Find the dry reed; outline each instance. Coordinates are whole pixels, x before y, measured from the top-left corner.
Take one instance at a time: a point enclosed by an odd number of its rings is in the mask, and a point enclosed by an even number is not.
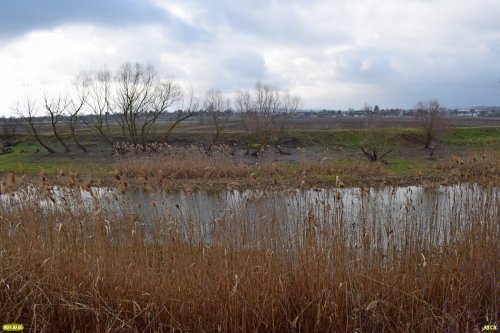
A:
[[[196,188],[208,189],[231,187],[240,188],[269,188],[308,187],[328,184],[333,185],[336,181],[335,176],[340,176],[347,185],[363,183],[368,179],[382,179],[386,174],[381,163],[371,163],[363,160],[350,163],[323,159],[321,162],[304,160],[290,161],[275,161],[267,159],[258,159],[232,155],[228,147],[224,146],[217,146],[208,155],[204,149],[197,146],[193,146],[183,149],[161,144],[156,144],[148,147],[145,151],[143,147],[124,145],[120,146],[121,155],[119,156],[113,173],[117,186],[124,188],[130,185],[138,185],[145,189],[154,188],[191,188],[194,183]]]
[[[464,181],[492,182],[496,184],[500,184],[500,160],[494,158],[494,154],[486,152],[482,154],[471,154],[465,157],[455,156],[450,160],[442,162],[438,165],[438,169],[449,171],[454,178]]]
[[[374,206],[376,194],[361,190],[362,209],[349,220],[344,216],[349,208],[343,203],[340,192],[328,200],[315,199],[292,215],[284,208],[281,215],[268,213],[269,192],[255,192],[255,215],[250,215],[239,209],[213,214],[207,226],[190,216],[153,209],[160,203],[150,202],[152,215],[144,215],[143,210],[129,203],[120,204],[118,209],[108,209],[122,198],[111,191],[104,201],[99,189],[58,189],[47,184],[43,187],[30,187],[2,198],[0,210],[0,317],[5,322],[21,322],[32,332],[238,332],[472,332],[498,320],[499,260],[498,187],[477,188],[466,185],[455,193],[448,207],[433,206],[425,217],[415,208],[420,202],[409,201],[401,206],[399,215],[390,218],[380,212],[390,213],[398,205]],[[477,191],[464,204],[455,198],[466,196],[466,191]],[[442,214],[447,227],[437,224],[436,218]],[[291,191],[287,194],[293,199],[301,192]]]

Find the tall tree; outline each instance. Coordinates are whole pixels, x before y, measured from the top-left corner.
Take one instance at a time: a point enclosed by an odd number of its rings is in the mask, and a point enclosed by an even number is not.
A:
[[[43,97],[43,104],[46,111],[50,119],[51,125],[52,130],[55,137],[65,149],[65,153],[70,151],[70,147],[66,144],[59,134],[57,126],[61,118],[68,107],[70,103],[69,103],[68,99],[60,95],[56,96],[45,93]]]
[[[140,134],[142,142],[145,144],[149,138],[152,129],[156,122],[162,114],[166,113],[177,103],[182,99],[182,91],[179,85],[172,79],[167,79],[165,80],[160,80],[156,85],[154,92],[154,96],[152,104],[152,109],[145,115]],[[169,135],[177,124],[188,118],[177,117],[175,125],[171,124],[167,131]]]
[[[29,96],[25,96],[25,97],[22,101],[18,101],[14,109],[21,118],[25,120],[29,127],[32,131],[38,143],[51,154],[56,152],[53,149],[43,142],[39,133],[38,129],[39,123],[39,119],[37,116],[39,108],[36,104]]]
[[[99,71],[79,74],[83,77],[84,82],[86,82],[87,88],[83,87],[81,89],[88,89],[88,94],[85,101],[85,109],[90,114],[80,119],[92,130],[96,132],[107,142],[112,145],[113,143],[110,130],[110,117],[113,111],[112,102],[112,89],[111,72],[107,70],[103,70]]]
[[[280,107],[279,112],[277,112],[272,116],[271,123],[271,136],[270,134],[271,141],[275,148],[282,154],[288,154],[282,150],[280,146],[285,136],[285,132],[290,120],[293,115],[298,109],[302,104],[301,97],[291,94],[287,91],[280,93]]]
[[[392,148],[390,146],[387,130],[381,125],[381,117],[380,112],[374,110],[371,106],[366,104],[364,108],[365,114],[364,132],[363,139],[360,145],[360,148],[366,158],[372,162],[379,161],[392,152]]]
[[[116,108],[116,118],[121,126],[124,139],[134,144],[138,144],[141,137],[140,131],[141,129],[140,121],[146,122],[145,118],[148,112],[152,110],[157,74],[152,66],[144,66],[137,63],[133,65],[125,62],[115,74],[116,90],[115,102]]]
[[[252,140],[257,140],[258,146],[253,155],[257,155],[267,144],[272,143],[277,147],[283,136],[284,130],[292,114],[301,104],[299,96],[294,96],[279,89],[277,86],[263,83],[258,81],[253,90],[242,90],[237,93],[234,104],[237,110],[240,114],[243,126]],[[249,146],[246,153],[249,153],[250,148]]]
[[[424,101],[419,101],[415,107],[415,120],[417,125],[423,129],[424,137],[424,148],[433,150],[433,143],[444,130],[450,126],[447,117],[446,112],[437,99],[431,99]]]
[[[121,127],[124,138],[134,144],[141,143],[146,144],[150,136],[151,130],[155,123],[162,114],[166,112],[176,103],[181,99],[181,88],[171,79],[161,80],[153,66],[145,66],[141,64],[133,64],[125,63],[117,72],[115,76],[116,88],[116,94],[114,100],[116,118]],[[174,127],[180,122],[186,119],[184,116],[176,119]],[[173,127],[169,127],[168,134],[173,130]]]
[[[182,100],[182,107],[174,113],[175,116],[173,120],[169,125],[165,133],[164,139],[168,141],[168,139],[175,128],[182,122],[192,117],[196,116],[200,114],[200,98],[196,94],[192,86],[189,92],[187,95],[179,94],[179,100]]]
[[[210,152],[212,147],[216,142],[218,138],[224,129],[228,121],[230,113],[231,102],[229,98],[224,97],[221,91],[217,89],[211,89],[206,92],[203,105],[203,108],[206,113],[211,124],[213,129],[213,133],[211,137],[208,149]]]
[[[78,75],[73,84],[73,93],[69,100],[68,110],[70,129],[73,140],[78,147],[84,152],[88,152],[86,148],[81,144],[78,138],[77,131],[79,116],[80,111],[82,111],[86,103],[89,96],[89,88],[90,82],[89,77],[83,74]]]

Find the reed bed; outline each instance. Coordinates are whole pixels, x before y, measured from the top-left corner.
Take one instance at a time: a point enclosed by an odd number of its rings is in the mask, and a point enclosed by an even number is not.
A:
[[[441,162],[438,166],[438,169],[449,171],[456,178],[463,180],[473,180],[477,182],[490,182],[498,184],[500,183],[500,160],[494,157],[495,155],[490,152],[485,152],[481,154],[470,154],[464,157],[456,156],[453,157],[449,160]]]
[[[342,178],[346,185],[362,182],[368,179],[382,179],[386,174],[381,163],[371,163],[363,160],[353,163],[342,161],[336,161],[326,158],[319,161],[307,160],[300,158],[284,161],[277,161],[270,157],[259,158],[247,157],[235,154],[229,146],[214,146],[208,155],[204,147],[192,146],[182,149],[164,144],[152,144],[145,147],[124,145],[117,146],[117,150],[121,152],[118,156],[113,173],[119,187],[124,188],[123,184],[130,185],[138,185],[144,188],[162,188],[166,189],[179,188],[179,182],[191,184],[187,187],[206,189],[217,187],[222,188],[266,188],[273,187],[282,188],[315,186],[319,184],[336,184],[336,175]],[[357,181],[352,181],[354,175]]]
[[[205,156],[201,154],[190,154],[188,155],[180,154],[167,158],[160,156],[154,156],[146,158],[142,157],[129,157],[121,159],[117,164],[114,174],[115,178],[133,178],[152,179],[159,182],[171,180],[199,179],[248,178],[251,174],[250,168],[247,164],[216,157]]]
[[[152,144],[145,147],[123,144],[116,150],[121,152],[117,157],[113,172],[115,182],[110,184],[124,190],[131,185],[145,189],[200,189],[205,190],[236,189],[275,189],[323,187],[344,185],[363,187],[419,183],[450,184],[461,182],[475,182],[500,184],[500,161],[494,152],[486,151],[481,154],[467,154],[463,156],[455,156],[437,161],[423,170],[416,170],[414,174],[391,174],[388,167],[380,162],[374,163],[364,160],[338,160],[327,158],[317,160],[297,156],[284,160],[280,160],[271,154],[262,158],[254,158],[235,153],[232,147],[222,145],[213,147],[208,155],[205,148],[195,145],[185,148],[174,147],[164,144]]]
[[[421,195],[400,202],[395,188],[381,200],[382,193],[359,189],[359,205],[356,209],[341,197],[347,192],[339,191],[305,199],[301,191],[289,191],[279,194],[290,198],[279,203],[270,191],[253,191],[234,204],[211,210],[198,207],[206,221],[192,213],[196,207],[185,208],[171,202],[167,194],[145,201],[133,196],[128,200],[116,190],[88,187],[60,188],[46,184],[2,195],[0,215],[0,317],[5,322],[23,323],[28,331],[37,332],[480,332],[482,325],[499,323],[499,203],[497,186],[462,185],[446,197],[444,206],[433,198],[440,194],[438,187],[422,190]],[[171,206],[160,210],[163,201]]]

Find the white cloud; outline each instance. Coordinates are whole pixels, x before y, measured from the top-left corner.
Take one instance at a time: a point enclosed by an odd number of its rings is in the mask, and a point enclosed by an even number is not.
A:
[[[79,71],[100,68],[107,64],[112,70],[127,61],[154,64],[163,75],[173,75],[184,84],[189,83],[203,91],[211,87],[222,89],[227,92],[251,86],[257,80],[265,80],[298,93],[303,97],[306,107],[335,108],[360,107],[366,102],[384,107],[411,106],[419,99],[435,97],[450,105],[500,104],[500,87],[497,83],[500,75],[500,37],[496,13],[500,12],[500,3],[496,0],[456,1],[442,0],[363,0],[355,1],[297,0],[289,1],[241,0],[215,0],[208,2],[196,0],[135,0],[135,5],[151,6],[143,12],[162,11],[166,20],[158,20],[159,14],[150,22],[141,20],[129,25],[110,18],[112,25],[104,25],[101,17],[94,22],[56,24],[51,28],[42,28],[4,40],[0,47],[0,86],[4,96],[0,102],[0,113],[4,112],[27,85],[33,87],[66,85]]]
[[[185,6],[182,2],[178,2],[165,0],[152,0],[158,7],[162,8],[169,13],[175,17],[189,24],[193,24],[193,15],[194,17],[193,11]]]
[[[0,112],[4,114],[15,101],[23,96],[26,91],[36,95],[47,89],[58,87],[65,89],[80,71],[101,69],[106,66],[113,68],[126,61],[138,61],[156,64],[160,62],[157,52],[149,52],[163,42],[163,34],[158,28],[147,26],[139,28],[109,29],[90,26],[62,26],[49,31],[34,31],[11,43],[0,48],[0,64],[3,75],[0,79],[0,88],[11,98],[3,98],[0,102]],[[148,38],[141,38],[147,34]]]

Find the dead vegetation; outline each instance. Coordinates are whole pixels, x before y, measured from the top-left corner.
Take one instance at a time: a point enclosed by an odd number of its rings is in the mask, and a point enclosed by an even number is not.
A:
[[[4,322],[19,322],[32,332],[160,332],[185,331],[370,332],[394,332],[479,331],[483,324],[494,323],[498,320],[499,233],[498,224],[498,186],[464,185],[458,188],[446,208],[435,205],[424,211],[419,210],[427,200],[380,204],[377,193],[361,189],[362,207],[358,213],[351,212],[339,192],[330,200],[312,200],[292,215],[285,207],[278,216],[266,210],[266,191],[255,196],[255,216],[244,214],[242,210],[223,209],[220,213],[206,212],[211,223],[204,225],[190,215],[155,210],[158,202],[148,202],[153,215],[147,215],[139,204],[127,202],[112,190],[97,189],[74,177],[75,188],[60,189],[40,174],[40,184],[3,195],[0,208],[0,316]],[[2,182],[3,193],[19,184],[20,180],[12,176]],[[424,192],[431,198],[438,193],[435,185]],[[286,192],[293,199],[299,191]],[[437,216],[443,217],[444,225],[437,223]],[[72,175],[60,174],[62,178],[70,179]],[[117,202],[119,209],[108,209]]]
[[[470,181],[470,180],[474,181],[491,182],[496,184],[500,184],[500,160],[493,158],[491,154],[484,153],[482,154],[471,154],[465,157],[454,156],[450,160],[441,162],[438,167],[439,169],[449,171],[453,177],[461,180]]]
[[[265,189],[309,188],[314,187],[337,187],[339,178],[344,186],[377,186],[432,183],[441,184],[451,184],[459,182],[472,182],[500,184],[500,162],[492,152],[484,152],[479,155],[474,153],[464,157],[455,156],[437,161],[430,161],[424,172],[418,171],[413,175],[403,170],[401,176],[390,172],[391,164],[363,160],[339,160],[324,158],[319,161],[308,158],[299,158],[295,160],[275,160],[271,157],[255,159],[233,153],[233,147],[222,145],[214,146],[208,155],[204,147],[194,145],[180,148],[161,143],[155,143],[147,146],[122,144],[114,146],[120,153],[114,166],[113,174],[115,181],[110,183],[112,186],[133,185],[147,189],[190,189],[213,190],[227,188],[229,183],[239,184],[236,188]]]
[[[180,149],[160,142],[145,146],[136,146],[124,144],[114,146],[121,153],[113,173],[119,187],[125,182],[129,185],[138,185],[144,188],[159,188],[168,189],[179,188],[179,182],[187,183],[190,188],[194,184],[197,189],[208,189],[225,188],[229,183],[238,184],[237,188],[270,188],[309,187],[327,183],[333,186],[338,177],[344,180],[346,185],[358,184],[365,179],[377,178],[381,179],[385,174],[382,165],[361,161],[354,163],[341,162],[325,159],[320,161],[300,160],[292,162],[288,161],[275,161],[271,159],[259,159],[257,164],[254,160],[232,154],[231,148],[223,145],[214,146],[208,155],[204,147],[194,146]]]

